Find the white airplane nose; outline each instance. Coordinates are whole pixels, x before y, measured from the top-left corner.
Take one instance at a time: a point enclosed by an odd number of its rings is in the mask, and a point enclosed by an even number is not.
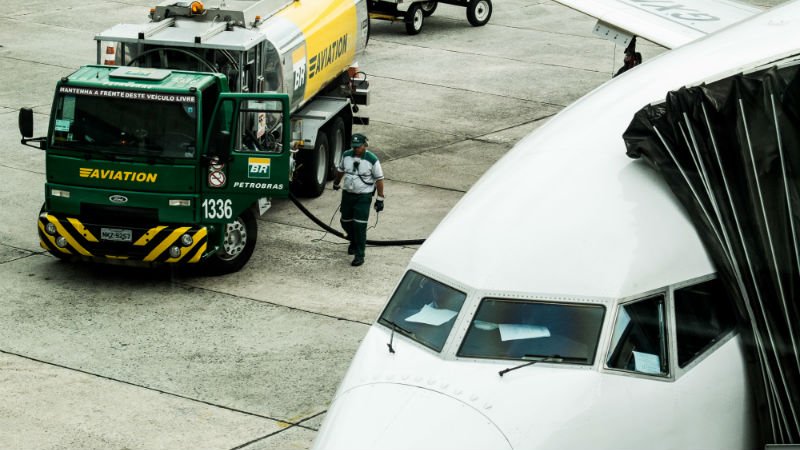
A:
[[[477,405],[473,405],[464,400],[439,392],[416,386],[387,383],[376,383],[356,387],[345,392],[335,400],[325,419],[312,449],[325,450],[407,450],[411,449],[464,450],[503,450],[512,448],[505,436]]]

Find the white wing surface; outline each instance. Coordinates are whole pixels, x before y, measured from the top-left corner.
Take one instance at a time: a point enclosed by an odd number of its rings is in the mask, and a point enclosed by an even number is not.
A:
[[[760,8],[730,0],[555,0],[556,2],[596,18],[602,23],[607,24],[671,49],[678,47],[719,30],[761,12]]]

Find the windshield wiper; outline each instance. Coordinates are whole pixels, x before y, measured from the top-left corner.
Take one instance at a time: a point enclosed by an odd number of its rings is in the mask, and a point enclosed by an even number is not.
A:
[[[413,338],[414,333],[408,330],[385,318],[380,319],[387,324],[391,325],[392,329],[392,332],[390,336],[390,340],[387,345],[390,353],[395,353],[393,346],[393,338],[395,330],[399,330],[398,329],[408,336]]]
[[[60,142],[54,145],[55,148],[60,148],[79,151],[83,152],[84,156],[86,160],[101,157],[114,161],[122,159],[129,159],[132,157],[145,157],[154,162],[156,157],[163,159],[164,148],[158,145],[149,145],[145,147],[125,147],[107,143],[97,142]]]
[[[52,144],[53,149],[62,149],[73,150],[82,152],[87,160],[93,157],[102,156],[113,160],[123,152],[107,149],[111,145],[95,141],[57,141]]]
[[[163,153],[164,149],[161,145],[150,144],[143,147],[145,151],[149,154],[154,154],[158,155],[162,153]]]
[[[504,369],[498,372],[501,377],[508,372],[532,365],[541,362],[563,362],[566,360],[569,362],[585,362],[586,358],[567,357],[563,357],[557,354],[549,355],[537,355],[527,354],[522,357],[523,360],[530,360],[530,361],[513,367]]]

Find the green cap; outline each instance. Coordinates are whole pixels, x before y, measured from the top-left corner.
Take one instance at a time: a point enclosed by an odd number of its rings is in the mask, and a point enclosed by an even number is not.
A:
[[[354,148],[360,147],[364,145],[368,145],[368,140],[366,136],[365,135],[356,133],[352,135],[351,147]]]

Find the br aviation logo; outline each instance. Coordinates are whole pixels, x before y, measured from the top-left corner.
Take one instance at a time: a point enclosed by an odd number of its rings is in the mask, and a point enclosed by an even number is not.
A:
[[[124,171],[108,169],[102,169],[79,167],[79,176],[83,178],[94,178],[104,180],[125,181],[129,182],[150,183],[155,183],[158,175],[157,173],[153,173],[130,171]]]
[[[309,79],[320,73],[328,66],[343,56],[348,51],[348,35],[345,34],[334,41],[327,47],[323,48],[320,52],[313,56],[309,60]]]
[[[270,158],[254,157],[250,157],[248,160],[248,178],[269,179],[270,177],[270,168],[271,160]]]
[[[294,91],[299,91],[305,88],[306,68],[306,59],[305,48],[300,48],[292,53],[293,64],[294,86]]]

